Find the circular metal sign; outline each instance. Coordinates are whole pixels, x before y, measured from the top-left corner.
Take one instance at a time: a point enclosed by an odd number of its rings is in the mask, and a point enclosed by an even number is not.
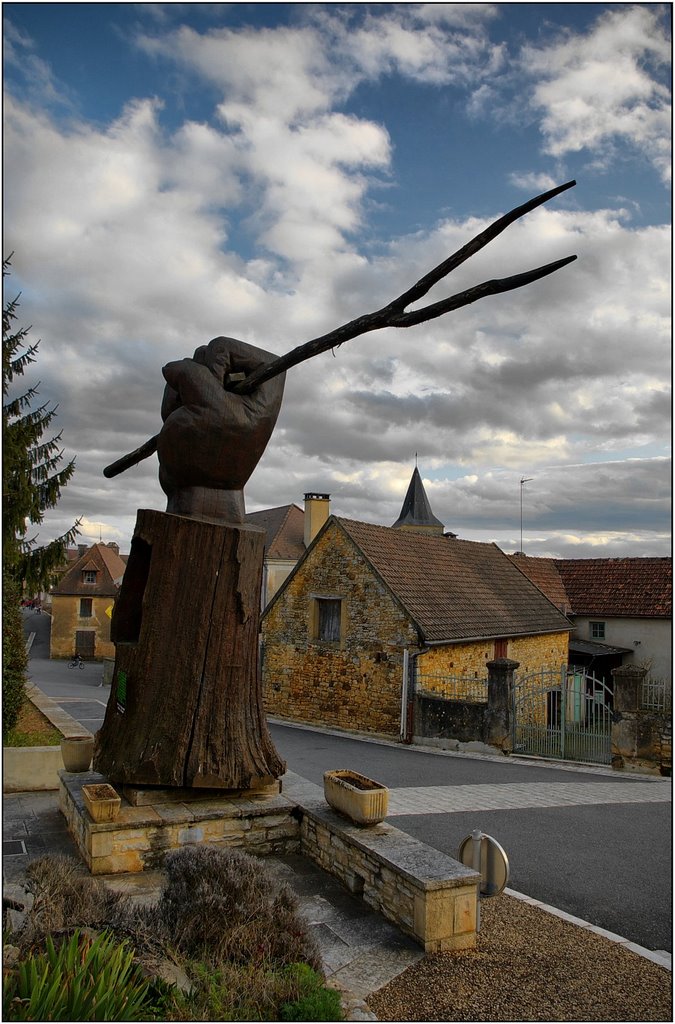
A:
[[[509,878],[509,864],[507,855],[501,845],[493,837],[480,833],[480,869],[474,863],[474,837],[470,834],[459,844],[458,859],[465,866],[479,870],[481,875],[480,892],[481,896],[488,897],[499,895],[506,886]]]

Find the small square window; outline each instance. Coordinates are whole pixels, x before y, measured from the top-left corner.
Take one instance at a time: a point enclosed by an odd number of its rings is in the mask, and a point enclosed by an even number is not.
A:
[[[95,584],[97,574],[95,570],[84,570],[82,573],[83,583],[90,584]]]
[[[592,639],[605,639],[605,622],[593,621],[595,622],[590,622],[590,635]]]
[[[92,617],[93,613],[93,598],[80,598],[80,609],[79,614],[81,618]]]
[[[341,611],[342,601],[338,599],[316,598],[316,632],[315,639],[332,642],[339,642],[341,638]]]

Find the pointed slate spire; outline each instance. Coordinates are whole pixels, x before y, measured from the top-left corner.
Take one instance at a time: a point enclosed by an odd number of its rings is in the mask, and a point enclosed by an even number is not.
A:
[[[444,531],[444,525],[433,515],[417,466],[415,466],[399,517],[392,528],[442,535]]]

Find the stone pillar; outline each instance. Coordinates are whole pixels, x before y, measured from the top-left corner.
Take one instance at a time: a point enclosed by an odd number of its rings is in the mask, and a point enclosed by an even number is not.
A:
[[[641,724],[640,699],[641,685],[647,673],[647,669],[634,665],[622,665],[612,670],[614,689],[611,736],[611,765],[617,771],[636,765],[642,751],[643,743]]]
[[[512,719],[514,674],[520,663],[507,658],[498,658],[487,663],[488,675],[488,704],[484,721],[484,742],[499,748],[508,753],[512,747],[511,723]]]

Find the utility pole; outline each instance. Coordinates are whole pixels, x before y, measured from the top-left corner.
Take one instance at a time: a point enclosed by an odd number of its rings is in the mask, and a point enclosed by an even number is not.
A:
[[[522,477],[520,481],[520,550],[524,555],[523,542],[523,488],[525,483],[529,482],[534,478],[526,478]]]

